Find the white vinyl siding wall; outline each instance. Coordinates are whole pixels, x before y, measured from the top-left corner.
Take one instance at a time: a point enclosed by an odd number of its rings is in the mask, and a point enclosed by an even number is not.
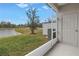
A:
[[[79,29],[78,30],[79,26],[78,27],[79,21],[78,23],[79,19],[78,16],[79,18],[79,4],[68,4],[66,5],[65,5],[59,9],[59,14],[58,27],[58,38],[60,42],[62,42],[75,46],[79,46],[79,39],[78,41],[79,37],[78,39],[79,35]],[[76,32],[77,30],[78,32]]]

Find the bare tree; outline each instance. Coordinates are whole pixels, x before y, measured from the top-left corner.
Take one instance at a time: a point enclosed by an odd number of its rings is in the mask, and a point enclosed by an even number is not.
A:
[[[36,29],[39,22],[39,16],[37,16],[37,9],[30,7],[32,8],[29,8],[26,12],[26,14],[29,20],[28,23],[29,26],[32,34],[36,33],[34,32]]]

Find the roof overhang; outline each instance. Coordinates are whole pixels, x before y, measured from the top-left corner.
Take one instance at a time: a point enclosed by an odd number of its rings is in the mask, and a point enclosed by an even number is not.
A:
[[[65,5],[69,4],[67,3],[48,3],[48,4],[54,11],[58,12],[59,9]]]

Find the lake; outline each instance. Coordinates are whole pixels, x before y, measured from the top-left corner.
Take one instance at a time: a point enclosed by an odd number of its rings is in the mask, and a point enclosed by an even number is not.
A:
[[[13,36],[21,34],[21,33],[16,32],[14,29],[0,29],[0,38],[3,37]]]

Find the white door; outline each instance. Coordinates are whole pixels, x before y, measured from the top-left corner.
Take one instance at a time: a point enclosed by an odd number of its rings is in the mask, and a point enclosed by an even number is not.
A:
[[[74,46],[77,46],[77,40],[78,42],[77,33],[77,14],[73,13],[67,13],[69,14],[65,14],[63,17],[63,26],[62,24],[63,29],[62,27],[63,31],[62,30],[63,33],[63,42]]]
[[[78,27],[77,25],[78,29],[77,31],[78,35],[77,34],[78,37],[78,43],[77,41],[78,45],[79,48],[79,12],[77,12],[77,20],[78,18],[77,23]]]

